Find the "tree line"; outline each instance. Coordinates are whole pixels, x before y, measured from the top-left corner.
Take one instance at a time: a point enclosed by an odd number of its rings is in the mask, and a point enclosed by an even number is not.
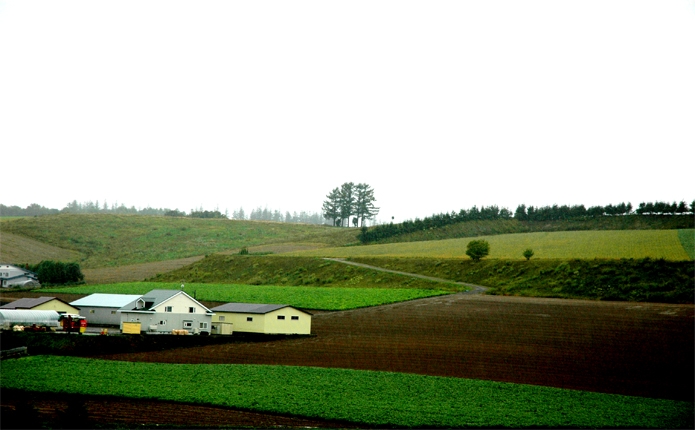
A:
[[[399,224],[383,224],[368,228],[363,228],[358,237],[362,243],[369,243],[395,236],[436,228],[463,222],[489,220],[504,220],[513,219],[521,221],[556,221],[576,219],[585,219],[606,216],[644,215],[686,215],[695,213],[695,200],[689,205],[682,200],[680,203],[667,203],[661,202],[641,203],[635,211],[630,203],[610,204],[606,206],[594,206],[587,208],[583,205],[563,206],[556,205],[539,207],[519,205],[513,213],[507,209],[496,206],[480,207],[474,206],[468,210],[462,209],[458,212],[436,214],[422,219],[407,220]]]
[[[345,226],[350,227],[350,221],[355,228],[360,222],[363,227],[365,226],[365,221],[373,219],[378,214],[379,210],[374,204],[376,200],[374,196],[374,191],[368,184],[360,183],[347,182],[335,188],[327,195],[322,207],[324,218],[332,220],[334,226]]]
[[[326,220],[321,213],[317,213],[304,211],[298,212],[295,211],[291,213],[287,211],[283,214],[279,209],[271,210],[266,207],[264,208],[259,207],[252,210],[248,217],[242,206],[241,209],[233,211],[232,218],[236,220],[247,220],[269,221],[291,223],[319,224],[324,224]]]

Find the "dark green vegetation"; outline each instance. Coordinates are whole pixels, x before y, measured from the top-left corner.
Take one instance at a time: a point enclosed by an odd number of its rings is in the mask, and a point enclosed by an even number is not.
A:
[[[368,184],[362,183],[355,184],[352,182],[347,182],[335,188],[327,195],[322,207],[324,217],[333,221],[334,226],[339,226],[350,227],[351,224],[357,228],[359,221],[363,227],[366,219],[372,219],[378,214],[379,210],[374,204],[375,200],[374,191]]]
[[[81,256],[80,264],[83,269],[101,267],[120,266],[139,263],[168,260],[239,249],[244,246],[250,247],[263,244],[299,242],[316,246],[339,246],[356,242],[357,230],[337,229],[323,226],[300,224],[272,223],[218,219],[183,218],[128,215],[94,214],[68,215],[57,215],[16,219],[2,223],[3,232],[14,233],[51,245],[79,252]]]
[[[693,424],[692,403],[578,391],[528,385],[383,372],[285,366],[172,364],[108,361],[69,357],[39,356],[4,361],[1,388],[30,391],[77,393],[87,395],[106,395],[145,399],[150,398],[229,407],[356,423],[367,426],[460,428],[465,427],[622,427],[687,428]],[[147,376],[147,384],[142,383],[143,374]]]
[[[158,282],[177,282],[183,279],[187,282],[262,285],[338,287],[361,288],[381,288],[447,289],[451,291],[466,290],[463,286],[443,283],[401,275],[352,266],[337,262],[313,257],[297,257],[237,255],[211,255],[200,261],[180,269],[159,275],[151,280]]]
[[[693,303],[695,292],[695,268],[690,261],[675,262],[651,259],[595,260],[533,260],[529,261],[483,260],[478,262],[458,259],[444,260],[407,258],[397,259],[363,258],[350,258],[353,261],[385,268],[487,286],[490,294],[544,297],[675,303]]]
[[[42,285],[61,285],[78,283],[84,281],[84,276],[81,271],[79,264],[74,262],[67,263],[45,260],[38,264],[24,266],[29,270],[37,274],[39,281]]]
[[[27,347],[28,354],[33,355],[90,356],[105,354],[167,350],[175,348],[198,347],[208,345],[242,342],[269,342],[284,339],[303,337],[299,335],[262,335],[246,333],[237,333],[233,336],[159,336],[155,335],[99,336],[42,332],[24,332],[0,331],[0,339],[3,351],[18,347]]]
[[[447,217],[443,216],[445,222],[405,222],[401,224],[387,224],[374,227],[362,232],[358,237],[362,243],[388,243],[433,240],[515,233],[596,230],[638,230],[661,229],[692,229],[695,225],[695,217],[688,215],[627,215],[625,216],[601,216],[593,218],[586,218],[540,221],[521,221],[517,219],[505,218],[491,220],[485,219],[477,219],[453,222],[451,216]]]
[[[478,261],[488,255],[490,250],[490,246],[488,242],[484,240],[473,240],[468,243],[466,253],[473,261]]]

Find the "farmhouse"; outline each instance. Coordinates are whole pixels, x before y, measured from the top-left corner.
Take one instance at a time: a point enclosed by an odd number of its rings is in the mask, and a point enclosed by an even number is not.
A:
[[[217,327],[222,324],[232,323],[234,332],[242,332],[272,334],[311,334],[311,314],[300,310],[288,305],[235,303],[228,303],[211,309],[215,313],[213,317],[213,326]]]
[[[53,310],[61,314],[78,314],[80,309],[59,299],[54,297],[40,297],[38,298],[23,298],[7,304],[0,306],[0,309],[13,310]]]
[[[117,312],[120,316],[120,329],[124,331],[124,323],[139,323],[141,331],[167,333],[183,329],[193,333],[210,333],[213,312],[184,292],[179,290],[152,290],[120,308]]]
[[[23,269],[13,265],[5,264],[0,264],[0,287],[6,288],[13,287],[31,287],[40,286],[37,274],[28,270]]]
[[[120,326],[121,315],[117,311],[142,296],[138,295],[118,294],[107,294],[95,293],[72,302],[69,304],[80,309],[79,314],[87,319],[90,325],[113,326]]]

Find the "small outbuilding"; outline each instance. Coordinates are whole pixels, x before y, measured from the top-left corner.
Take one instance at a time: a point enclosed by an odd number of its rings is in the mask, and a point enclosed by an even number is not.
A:
[[[311,334],[311,314],[288,305],[268,304],[228,303],[211,309],[214,313],[212,320],[213,326],[232,323],[234,332],[239,332],[273,334]]]
[[[120,330],[124,331],[124,323],[139,323],[141,332],[171,333],[175,330],[185,330],[191,333],[210,333],[213,312],[182,290],[152,290],[120,308],[117,312],[120,316]],[[132,324],[127,324],[129,329],[132,329]]]
[[[121,322],[121,316],[118,312],[119,309],[141,297],[140,295],[118,294],[108,294],[96,293],[71,302],[69,304],[80,309],[79,315],[85,317],[91,326],[119,326]]]
[[[12,265],[6,264],[0,264],[0,287],[4,288],[17,287],[36,287],[40,286],[37,273]]]
[[[53,310],[61,314],[78,314],[80,309],[60,299],[53,297],[39,297],[37,298],[23,298],[7,304],[0,306],[0,309],[19,310]]]

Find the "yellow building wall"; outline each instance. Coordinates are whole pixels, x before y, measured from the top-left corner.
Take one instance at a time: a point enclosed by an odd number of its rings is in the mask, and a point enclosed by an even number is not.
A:
[[[220,316],[224,317],[223,323],[232,323],[234,332],[264,333],[267,334],[311,334],[311,315],[293,308],[288,307],[265,314],[230,313],[217,311],[212,317],[213,325],[217,322],[220,322]],[[278,316],[285,316],[284,320],[278,319]],[[299,318],[293,321],[292,316]],[[253,321],[247,321],[249,317]]]
[[[72,306],[64,303],[58,300],[51,300],[47,302],[32,308],[32,310],[54,310],[60,313],[79,314],[79,309]]]

